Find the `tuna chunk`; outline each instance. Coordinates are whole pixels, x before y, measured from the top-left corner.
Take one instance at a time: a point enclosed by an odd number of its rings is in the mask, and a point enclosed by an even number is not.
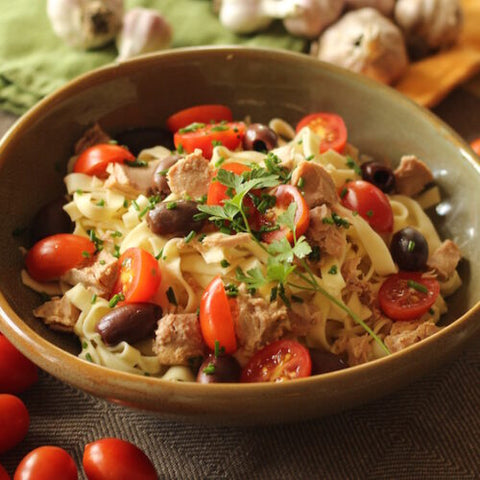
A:
[[[107,168],[107,172],[110,174],[104,184],[106,188],[117,191],[129,197],[138,197],[139,194],[148,195],[153,186],[154,173],[160,161],[160,160],[149,161],[145,167],[131,167],[127,165],[119,163],[110,164]]]
[[[73,332],[74,326],[78,319],[80,312],[68,299],[65,295],[62,297],[54,297],[37,308],[33,312],[34,316],[43,320],[45,324],[54,330],[69,332]]]
[[[331,176],[322,166],[316,163],[307,161],[302,161],[293,172],[291,183],[297,186],[301,178],[303,183],[301,190],[303,192],[306,203],[310,209],[323,204],[331,205],[337,202],[337,195],[335,185]]]
[[[430,183],[434,180],[433,174],[426,164],[413,155],[408,155],[401,158],[400,164],[394,172],[396,187],[396,191],[400,194],[408,196],[413,196],[419,193]]]
[[[105,132],[102,129],[97,123],[94,126],[87,130],[81,138],[76,142],[74,150],[76,156],[81,153],[85,150],[93,146],[98,144],[107,143],[111,141],[111,137]]]
[[[116,280],[118,268],[118,260],[109,253],[104,250],[91,259],[90,263],[80,268],[73,268],[66,272],[60,279],[71,285],[75,285],[81,282],[86,288],[90,288],[96,294],[103,297],[109,296]]]
[[[281,338],[290,328],[290,323],[285,305],[281,304],[277,301],[270,303],[262,298],[254,297],[247,293],[245,287],[241,286],[236,304],[238,311],[234,313],[235,331],[239,347],[237,353],[241,363],[250,357],[258,350],[268,344]]]
[[[205,353],[205,346],[203,342],[198,318],[196,314],[168,314],[159,319],[154,346],[154,351],[157,355],[160,363],[164,365],[188,365],[190,358],[201,356]]]
[[[333,345],[333,353],[340,355],[347,354],[348,358],[348,365],[353,366],[365,363],[374,359],[373,344],[373,340],[371,336],[367,334],[360,336],[354,336],[350,337],[345,335],[340,337]]]
[[[341,267],[341,272],[346,284],[344,291],[346,293],[356,293],[361,303],[371,308],[372,308],[375,301],[375,294],[373,291],[371,283],[362,279],[362,273],[359,267],[361,260],[361,256],[355,256],[344,261]]]
[[[189,197],[194,200],[200,198],[208,193],[208,187],[213,173],[209,165],[209,161],[202,156],[202,150],[196,149],[193,153],[180,160],[169,169],[167,176],[167,181],[171,192],[181,197]]]
[[[315,207],[310,211],[310,223],[306,235],[311,245],[317,245],[322,252],[337,258],[341,257],[346,247],[346,237],[343,231],[343,228],[329,222],[325,222],[324,219],[331,220],[332,218],[332,213],[326,205]]]
[[[461,252],[457,245],[452,240],[445,240],[433,253],[428,260],[427,264],[429,268],[434,269],[441,280],[446,280],[455,272],[457,265],[461,258]]]
[[[384,339],[384,343],[392,353],[399,351],[420,341],[432,335],[440,330],[441,328],[431,322],[426,322],[417,320],[408,322],[404,321],[394,322],[390,332]]]

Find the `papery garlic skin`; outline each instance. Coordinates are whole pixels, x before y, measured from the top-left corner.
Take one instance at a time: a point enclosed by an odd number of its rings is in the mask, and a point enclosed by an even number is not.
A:
[[[398,0],[394,12],[394,19],[404,33],[410,52],[414,58],[420,58],[436,51],[450,47],[456,42],[461,32],[463,21],[463,14],[461,5],[459,0]]]
[[[395,82],[405,71],[408,65],[408,58],[403,36],[399,28],[391,21],[372,8],[365,8],[347,13],[337,22],[325,30],[318,42],[310,52],[320,60],[332,63],[356,72],[361,73],[378,81],[389,84]]]
[[[395,0],[346,0],[346,7],[349,9],[358,9],[368,7],[374,8],[384,15],[387,16],[391,16],[393,12],[395,4]]]
[[[272,23],[273,18],[263,10],[263,0],[221,0],[219,11],[219,18],[222,25],[232,32],[239,34],[247,34],[266,29]]]
[[[90,49],[102,47],[114,39],[121,27],[124,8],[122,0],[47,0],[47,14],[50,20],[54,32],[69,45],[77,48]]]
[[[157,10],[138,7],[130,10],[124,16],[122,29],[117,37],[116,43],[119,54],[116,61],[122,61],[141,54],[148,53],[169,48],[172,38],[172,28],[165,18]]]
[[[293,4],[296,9],[296,13],[286,17],[283,21],[284,26],[291,34],[312,39],[318,37],[325,28],[339,18],[344,7],[344,0],[291,0],[289,3]]]

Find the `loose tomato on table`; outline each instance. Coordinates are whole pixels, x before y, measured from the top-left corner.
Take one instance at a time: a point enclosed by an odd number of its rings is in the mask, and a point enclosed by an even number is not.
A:
[[[203,338],[208,347],[212,350],[215,350],[215,343],[218,342],[219,346],[225,348],[225,353],[230,354],[235,352],[237,348],[237,344],[234,327],[234,322],[231,307],[221,278],[217,275],[207,287],[201,298],[200,307],[200,325]]]
[[[245,124],[242,122],[227,122],[211,124],[199,123],[194,123],[178,130],[174,135],[174,144],[177,149],[181,148],[188,153],[192,153],[196,148],[201,149],[205,158],[210,159],[213,153],[213,149],[215,145],[222,145],[231,150],[238,148],[242,142],[245,132]]]
[[[279,340],[268,345],[259,351],[254,355],[243,369],[241,377],[241,382],[278,382],[311,376],[312,366],[311,358],[308,349],[299,343],[293,340]]]
[[[166,123],[168,129],[173,133],[182,128],[194,123],[218,123],[224,121],[231,122],[233,118],[232,112],[229,107],[219,104],[206,104],[191,107],[179,111],[169,117]]]
[[[24,391],[38,380],[38,367],[32,362],[13,346],[4,335],[0,334],[0,393],[18,394]]]
[[[94,175],[101,178],[106,176],[106,168],[109,163],[123,163],[126,161],[135,162],[135,157],[130,151],[123,147],[115,144],[97,144],[87,149],[80,154],[75,162],[73,169],[74,173],[83,173],[89,175]]]
[[[133,247],[126,250],[119,258],[119,272],[113,292],[115,294],[122,294],[125,302],[131,303],[140,302],[148,302],[156,292],[161,282],[161,274],[158,263],[154,256],[142,249],[137,247]]]
[[[29,414],[25,405],[21,399],[16,396],[9,394],[0,394],[0,454],[12,448],[22,441],[27,434],[30,422]]]
[[[35,449],[30,452],[22,459],[15,472],[14,480],[78,480],[78,473],[76,465],[73,459],[68,452],[61,448],[56,446],[43,446]]]
[[[434,278],[422,276],[420,272],[400,272],[387,278],[380,288],[378,296],[381,310],[391,319],[402,321],[406,321],[419,318],[429,310],[435,302],[439,294],[440,289],[438,281]]]
[[[28,252],[25,261],[26,267],[29,274],[32,278],[40,282],[56,280],[67,271],[84,263],[89,257],[93,255],[96,249],[95,244],[87,238],[79,235],[63,233],[65,234],[56,234],[45,238],[36,243]]]
[[[347,182],[340,192],[340,197],[342,205],[351,210],[357,213],[368,222],[373,229],[379,233],[388,233],[392,231],[393,227],[393,214],[391,206],[387,196],[378,188],[371,183],[361,180]]]
[[[135,445],[127,441],[116,438],[106,438],[87,444],[84,450],[83,461],[83,467],[87,476],[88,480],[157,480],[158,477],[154,467],[147,455]]]
[[[313,132],[320,136],[320,153],[322,153],[332,149],[340,153],[343,153],[347,140],[347,129],[342,117],[334,113],[322,112],[310,114],[301,119],[297,125],[296,130],[297,134],[302,128],[306,127],[310,128]]]
[[[274,189],[272,193],[276,198],[276,204],[274,210],[276,213],[275,218],[283,211],[287,209],[291,203],[295,203],[296,207],[294,220],[295,224],[295,236],[297,239],[307,231],[310,220],[310,212],[307,204],[302,194],[295,186],[288,184],[282,184]],[[262,238],[266,243],[271,243],[284,237],[292,244],[294,237],[293,232],[285,226],[279,229],[264,233]],[[270,222],[275,225],[275,220]]]

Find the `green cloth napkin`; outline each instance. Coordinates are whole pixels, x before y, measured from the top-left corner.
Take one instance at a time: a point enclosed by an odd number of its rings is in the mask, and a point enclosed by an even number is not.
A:
[[[113,45],[103,49],[92,51],[82,51],[71,48],[54,35],[46,14],[46,0],[0,0],[0,109],[19,114],[23,113],[41,99],[75,77],[88,71],[114,61],[117,52]],[[171,24],[174,32],[172,48],[190,46],[221,44],[240,44],[301,51],[305,48],[305,41],[288,35],[279,22],[275,23],[269,30],[256,35],[238,36],[226,30],[212,11],[212,0],[126,0],[126,9],[136,6],[142,6],[159,10]]]

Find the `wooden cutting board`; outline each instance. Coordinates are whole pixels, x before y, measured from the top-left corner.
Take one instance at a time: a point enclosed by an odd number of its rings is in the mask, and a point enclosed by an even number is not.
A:
[[[448,50],[411,64],[406,74],[394,87],[401,92],[425,107],[432,107],[438,103],[454,88],[480,72],[480,0],[461,0],[464,11],[464,25],[461,37],[456,45]]]

